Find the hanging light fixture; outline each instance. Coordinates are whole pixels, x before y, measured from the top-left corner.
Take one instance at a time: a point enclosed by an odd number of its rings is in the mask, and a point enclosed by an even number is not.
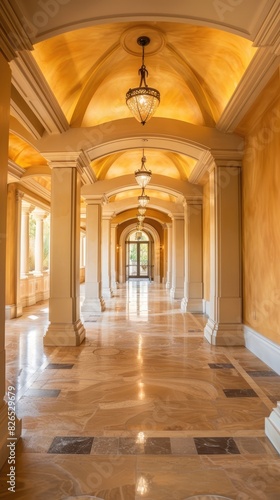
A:
[[[142,188],[142,192],[140,196],[138,196],[138,200],[139,204],[141,207],[145,207],[150,200],[150,198],[145,194],[145,190],[146,189]]]
[[[147,170],[146,165],[145,167],[146,158],[144,154],[144,148],[143,151],[143,155],[141,161],[141,168],[136,171],[135,172],[135,177],[136,181],[139,185],[142,188],[146,187],[146,185],[150,182],[152,173],[151,170]]]
[[[141,223],[144,221],[145,217],[144,215],[138,215],[137,218],[140,224]]]
[[[138,211],[139,215],[144,215],[146,211],[146,207],[142,206],[138,206]]]
[[[136,119],[143,125],[153,116],[160,102],[160,95],[159,91],[153,88],[149,87],[146,82],[146,77],[148,76],[148,72],[144,63],[144,49],[150,42],[150,38],[146,36],[142,36],[137,39],[138,46],[139,44],[142,48],[142,65],[138,72],[140,76],[140,82],[139,87],[135,88],[130,88],[126,95],[126,103],[128,107]]]

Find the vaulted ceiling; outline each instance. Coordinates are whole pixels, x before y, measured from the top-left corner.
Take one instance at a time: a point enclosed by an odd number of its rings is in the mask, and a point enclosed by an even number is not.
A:
[[[125,1],[113,2],[57,0],[39,3],[35,0],[5,0],[4,21],[11,17],[25,43],[26,48],[17,52],[17,57],[11,60],[12,82],[9,182],[19,182],[32,192],[36,187],[42,198],[49,204],[51,185],[51,170],[47,163],[55,153],[83,151],[88,162],[83,179],[82,194],[101,193],[107,196],[106,210],[117,216],[132,218],[131,209],[137,206],[137,197],[140,193],[132,173],[140,167],[144,148],[148,167],[153,173],[152,180],[146,191],[151,198],[150,208],[162,214],[162,223],[167,219],[165,214],[177,211],[183,197],[201,194],[201,186],[207,177],[207,167],[212,157],[239,161],[242,156],[243,138],[235,132],[240,122],[279,64],[279,1],[259,0],[257,8],[254,0],[228,2],[211,2],[199,0],[188,5],[178,0],[171,2],[147,0],[137,3]],[[154,118],[143,126],[132,117],[126,105],[125,96],[128,89],[139,85],[138,69],[141,65],[141,50],[136,39],[143,34],[152,39],[145,52],[145,62],[149,72],[148,85],[160,91],[161,101]]]

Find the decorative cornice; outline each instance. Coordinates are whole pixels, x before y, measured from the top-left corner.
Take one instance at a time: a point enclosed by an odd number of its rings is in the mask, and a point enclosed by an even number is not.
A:
[[[18,57],[11,62],[12,76],[12,83],[24,100],[26,101],[26,96],[28,96],[28,105],[32,111],[42,124],[45,130],[50,134],[57,133],[61,133],[69,129],[69,125],[66,118],[61,109],[56,99],[31,53],[27,51],[23,51],[19,53]]]
[[[263,89],[279,66],[279,57],[271,50],[271,46],[264,48],[259,48],[256,54],[252,60],[241,80],[235,92],[230,100],[216,126],[217,129],[222,132],[233,132],[247,112],[253,104],[257,97]]]
[[[14,177],[15,177],[16,180],[20,180],[26,171],[25,169],[17,165],[16,163],[9,159],[8,162],[8,174],[9,174]]]
[[[222,162],[223,166],[240,166],[242,165],[243,153],[243,147],[244,143],[242,139],[239,150],[211,150],[211,153],[214,161],[217,165]]]
[[[280,5],[279,0],[276,0],[263,22],[255,36],[253,45],[257,47],[272,46],[279,45],[280,29]]]
[[[31,42],[19,19],[19,17],[15,10],[14,6],[12,6],[9,0],[1,0],[0,21],[0,49],[7,61],[11,61],[18,55],[18,51],[26,49],[29,50],[34,50]]]
[[[198,184],[203,178],[214,161],[213,156],[209,150],[206,150],[201,156],[200,158],[196,163],[188,179],[189,182],[194,184]]]

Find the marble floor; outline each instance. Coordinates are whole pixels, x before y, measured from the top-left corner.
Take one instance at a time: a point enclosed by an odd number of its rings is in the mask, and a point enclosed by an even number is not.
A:
[[[162,286],[144,280],[130,282],[119,287],[112,298],[106,300],[106,309],[104,313],[83,318],[87,333],[86,341],[79,347],[43,347],[42,338],[48,323],[48,301],[24,309],[23,317],[6,322],[7,384],[16,386],[17,414],[22,421],[22,437],[17,444],[16,461],[16,493],[9,492],[7,483],[8,463],[0,473],[0,499],[55,500],[96,498],[106,500],[184,500],[189,499],[280,500],[280,457],[264,433],[264,421],[280,398],[280,377],[244,347],[213,347],[204,339],[203,332],[206,316],[180,312],[180,301],[170,300],[168,291]]]

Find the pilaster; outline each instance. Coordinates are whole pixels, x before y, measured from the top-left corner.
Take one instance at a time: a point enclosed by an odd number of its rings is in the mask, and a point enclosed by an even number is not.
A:
[[[99,313],[105,310],[105,303],[101,291],[101,231],[102,209],[102,204],[104,201],[104,196],[97,196],[85,195],[86,205],[86,257],[85,280],[85,299],[82,306],[82,311],[84,315],[89,315],[93,313]]]
[[[69,346],[77,346],[84,340],[86,332],[80,317],[80,280],[79,276],[80,268],[80,198],[81,174],[86,160],[81,152],[66,153],[49,153],[44,155],[49,159],[52,172],[51,212],[50,265],[50,289],[49,316],[50,324],[44,338],[44,345]]]
[[[244,345],[244,338],[242,320],[242,302],[241,261],[241,188],[240,184],[241,170],[239,166],[231,166],[215,165],[209,175],[210,189],[210,308],[209,317],[204,332],[205,337],[211,344],[220,345]]]
[[[170,292],[171,298],[176,299],[182,299],[184,295],[184,275],[185,271],[184,252],[184,216],[181,214],[173,214],[172,217],[172,286]]]
[[[113,290],[117,288],[117,280],[118,282],[117,275],[117,270],[116,266],[117,260],[117,228],[118,224],[112,224],[111,222],[111,285]]]
[[[167,235],[166,236],[167,244],[166,253],[167,251],[166,264],[167,267],[166,272],[166,288],[169,289],[171,288],[172,280],[172,223],[167,223],[166,226]]]
[[[103,297],[112,298],[113,294],[111,286],[111,221],[112,215],[110,214],[102,213],[102,257],[101,261],[102,267],[102,279],[101,277],[102,285],[102,293]]]
[[[184,210],[185,234],[185,242],[184,246],[185,250],[185,266],[184,289],[184,298],[182,299],[181,306],[182,311],[186,312],[201,313],[203,312],[203,265],[202,232],[202,200],[194,199],[185,199]]]

